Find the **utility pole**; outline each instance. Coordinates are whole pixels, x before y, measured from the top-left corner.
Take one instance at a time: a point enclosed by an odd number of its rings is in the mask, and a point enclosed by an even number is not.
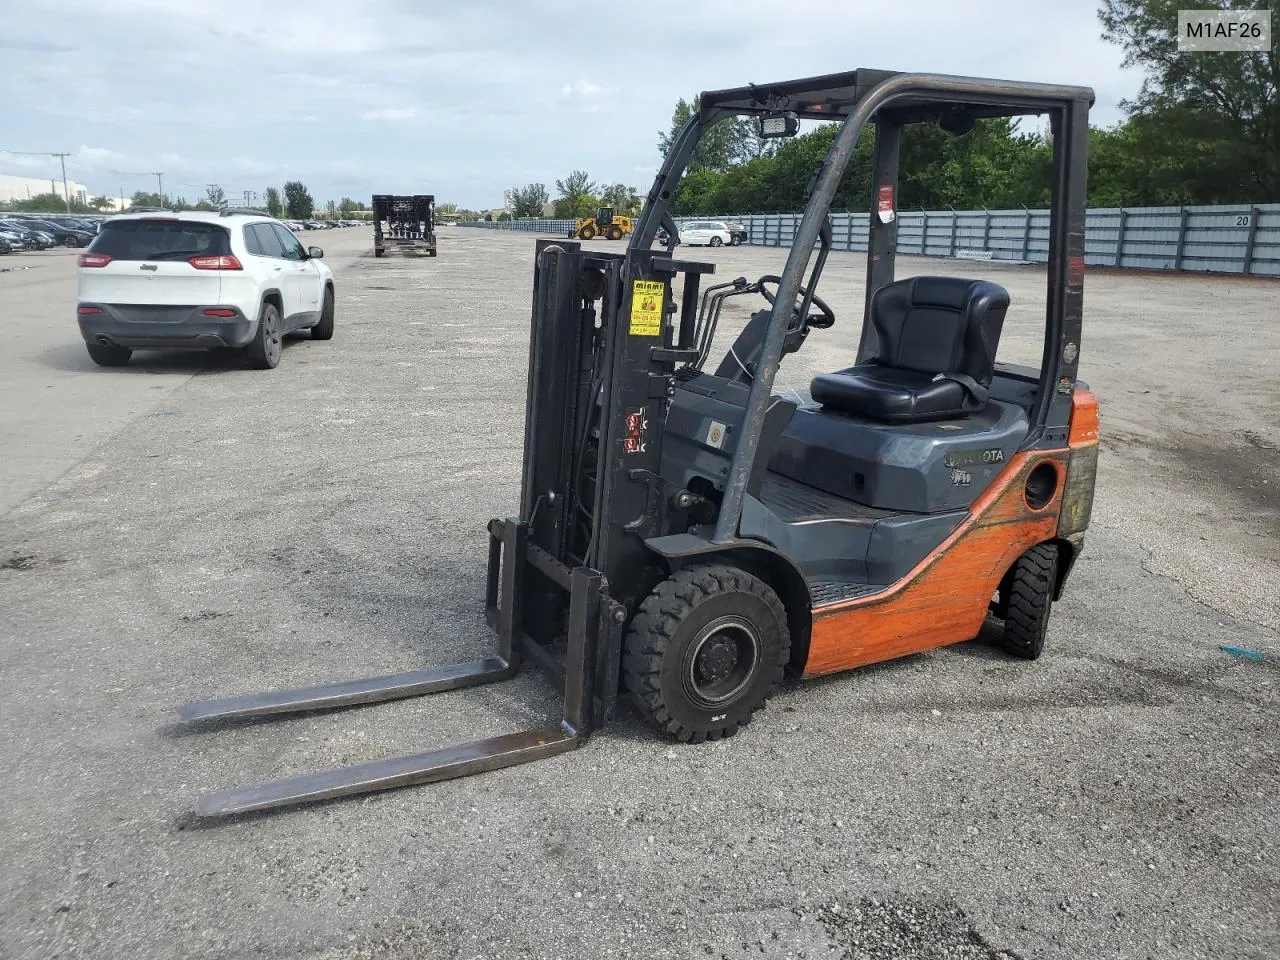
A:
[[[67,212],[71,213],[71,205],[69,197],[69,190],[67,182],[65,166],[65,159],[69,154],[65,153],[54,153],[60,161],[64,191],[64,200],[66,204]]]
[[[164,206],[164,198],[162,184],[162,172],[156,172],[153,174],[157,177],[158,187],[159,206]]]

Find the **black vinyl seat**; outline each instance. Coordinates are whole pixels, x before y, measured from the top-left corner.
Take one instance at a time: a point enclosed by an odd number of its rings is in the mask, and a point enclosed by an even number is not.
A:
[[[869,360],[844,370],[816,376],[811,383],[811,397],[826,408],[889,423],[951,419],[984,409],[993,375],[996,351],[1010,298],[1004,287],[987,281],[949,277],[918,276],[887,284],[876,291],[871,300],[869,322],[873,324],[877,346]]]

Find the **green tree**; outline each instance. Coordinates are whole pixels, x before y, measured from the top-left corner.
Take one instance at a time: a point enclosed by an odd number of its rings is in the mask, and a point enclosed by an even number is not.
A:
[[[100,195],[91,199],[89,203],[90,208],[96,211],[102,211],[112,209],[114,202],[114,198],[104,195]]]
[[[212,184],[207,187],[206,192],[206,202],[214,209],[218,209],[226,205],[226,198],[224,190],[218,184]]]
[[[777,140],[763,140],[756,135],[754,122],[747,118],[736,117],[721,120],[703,132],[687,169],[698,171],[705,170],[722,171],[733,165],[772,155],[776,149]],[[666,157],[684,125],[699,110],[700,98],[695,97],[690,101],[681,98],[674,108],[669,130],[659,133],[658,147],[662,156]]]
[[[294,220],[306,220],[312,218],[314,211],[314,200],[303,183],[295,180],[287,182],[284,186],[285,205],[288,218]]]
[[[518,187],[512,189],[512,216],[516,219],[541,217],[544,205],[549,202],[548,191],[543,183],[532,183],[522,188]]]
[[[1122,102],[1131,123],[1137,121],[1124,143],[1134,156],[1161,165],[1162,152],[1172,150],[1184,170],[1187,202],[1206,203],[1274,200],[1280,191],[1280,62],[1274,52],[1180,52],[1177,48],[1177,12],[1188,5],[1180,0],[1104,0],[1098,12],[1104,38],[1124,49],[1123,66],[1137,66],[1145,73],[1142,87],[1135,100]],[[1200,0],[1194,9],[1271,10],[1271,0]]]
[[[560,218],[580,218],[593,215],[599,204],[595,195],[596,185],[585,171],[574,170],[565,178],[556,182],[559,197],[555,205],[555,217]]]
[[[642,204],[641,198],[635,188],[620,183],[616,183],[605,187],[601,194],[600,199],[601,206],[612,206],[617,214],[625,216],[635,216],[639,214]]]
[[[130,199],[130,206],[163,206],[160,196],[156,193],[152,193],[140,190],[135,192]]]
[[[43,213],[64,213],[68,211],[67,201],[60,192],[50,192],[38,194],[25,200],[13,202],[14,209],[22,212]],[[72,199],[71,208],[72,212],[89,212],[90,208],[86,205]]]
[[[269,214],[273,217],[279,218],[283,213],[283,207],[281,202],[280,191],[275,187],[268,187],[265,192],[266,200],[266,207]]]

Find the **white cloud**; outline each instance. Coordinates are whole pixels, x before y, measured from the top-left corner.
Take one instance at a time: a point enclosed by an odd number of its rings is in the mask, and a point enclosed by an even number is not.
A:
[[[413,107],[385,107],[380,109],[370,110],[362,114],[362,120],[377,120],[397,122],[411,119],[417,115],[417,109]]]
[[[617,88],[601,86],[581,79],[572,84],[565,84],[561,89],[562,96],[581,100],[589,100],[616,93]]]
[[[235,0],[212,5],[155,0],[40,0],[41,17],[9,17],[5,22],[7,80],[0,101],[7,149],[81,150],[67,158],[67,173],[99,192],[154,184],[154,177],[119,177],[106,171],[165,170],[165,185],[219,181],[226,187],[262,188],[268,181],[301,178],[319,201],[373,191],[421,190],[423,157],[430,159],[430,193],[474,208],[500,205],[503,187],[536,180],[550,185],[573,169],[586,169],[596,182],[627,182],[643,192],[652,178],[658,131],[667,129],[675,101],[706,90],[852,69],[861,66],[1092,84],[1099,96],[1092,120],[1101,125],[1118,120],[1117,100],[1135,93],[1140,77],[1120,67],[1123,52],[1100,39],[1095,0],[901,0],[869,20],[860,5],[834,0],[790,0],[787,17],[778,18],[776,0],[648,0],[646,16],[677,25],[617,71],[594,66],[603,61],[534,55],[573,37],[575,50],[615,51],[631,15],[608,4],[586,21],[575,4],[488,0],[448,5],[396,0],[361,5],[344,0],[307,0],[306,17],[294,6]],[[0,154],[0,168],[46,176],[58,169],[57,159]],[[395,138],[357,135],[362,122],[382,124]],[[47,22],[75,23],[50,44]],[[216,93],[208,87],[208,64],[218,64]]]
[[[275,165],[244,157],[236,157],[229,161],[229,168],[238,173],[248,175],[260,175],[270,173],[277,169]]]
[[[91,169],[108,168],[118,168],[130,166],[131,162],[129,157],[121,153],[109,149],[82,145],[73,156],[75,162]]]

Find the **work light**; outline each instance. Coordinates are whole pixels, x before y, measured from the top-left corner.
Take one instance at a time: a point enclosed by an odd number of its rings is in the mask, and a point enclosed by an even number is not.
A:
[[[794,136],[798,130],[798,119],[795,113],[789,112],[757,117],[757,133],[762,138],[778,138]]]

